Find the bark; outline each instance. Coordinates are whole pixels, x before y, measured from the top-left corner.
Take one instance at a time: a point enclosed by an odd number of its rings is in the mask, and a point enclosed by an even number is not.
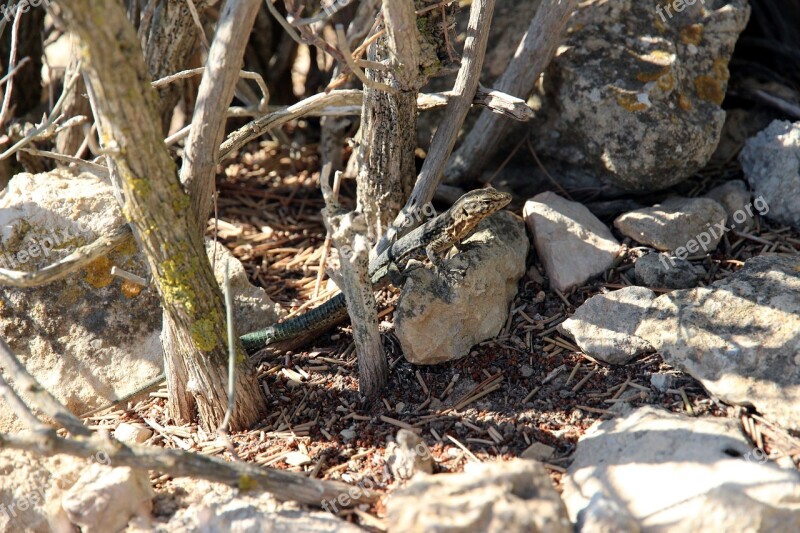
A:
[[[104,148],[114,151],[113,158],[121,179],[126,202],[123,210],[147,259],[155,285],[160,295],[166,320],[179,335],[172,356],[181,358],[189,373],[189,390],[197,404],[201,422],[206,429],[214,431],[223,419],[227,406],[227,349],[223,301],[204,249],[201,233],[197,229],[197,218],[190,208],[191,200],[178,182],[176,167],[163,144],[157,94],[149,85],[150,80],[135,33],[117,0],[64,0],[59,3],[66,26],[79,37],[88,78],[97,99],[97,112]],[[264,403],[258,383],[242,349],[238,346],[236,406],[231,422],[231,430],[241,430],[255,423],[264,412]]]
[[[365,85],[361,129],[361,141],[358,153],[358,210],[365,216],[370,240],[375,241],[396,216],[412,189],[415,176],[414,150],[416,142],[417,95],[426,78],[420,73],[425,67],[426,59],[419,44],[422,38],[418,30],[414,2],[410,0],[384,0],[382,8],[387,37],[369,47],[368,60],[389,64],[389,70],[384,73],[371,69],[366,72],[369,79],[394,87],[398,90],[392,93]]]
[[[21,17],[17,41],[17,65],[22,58],[28,57],[29,61],[14,74],[14,88],[12,93],[11,104],[14,109],[14,116],[21,117],[40,105],[42,94],[42,80],[41,75],[42,67],[44,22],[46,11],[42,5],[35,7],[28,5],[24,13],[20,13]],[[9,72],[8,63],[10,54],[13,18],[7,22],[0,44],[0,59],[3,75]],[[2,2],[7,6],[12,2]],[[14,6],[20,3],[14,1]],[[42,117],[38,115],[37,120]]]
[[[91,121],[92,115],[90,103],[86,95],[87,90],[82,78],[76,81],[76,86],[67,96],[64,103],[63,112],[65,117],[72,117],[80,115],[86,116]],[[85,139],[85,134],[82,127],[71,127],[63,130],[57,133],[55,142],[56,152],[67,155],[75,155]],[[77,56],[73,52],[67,72],[71,74],[76,71],[78,61]]]
[[[186,69],[198,39],[199,30],[194,22],[185,0],[163,0],[155,11],[145,49],[146,62],[153,81]],[[162,132],[167,135],[173,111],[181,96],[186,83],[177,82],[166,85],[158,90],[159,98],[158,113],[161,118]],[[209,4],[204,0],[193,0],[202,23]]]

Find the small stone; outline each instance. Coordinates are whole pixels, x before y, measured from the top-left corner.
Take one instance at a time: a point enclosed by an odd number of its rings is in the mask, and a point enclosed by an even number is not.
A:
[[[595,295],[582,304],[573,315],[559,326],[559,330],[573,338],[582,351],[590,356],[612,364],[625,364],[638,355],[653,351],[652,345],[634,333],[647,314],[649,305],[656,297],[655,293],[648,288],[632,286],[608,293]]]
[[[781,224],[800,226],[800,123],[775,120],[768,127],[746,142],[739,158],[744,173],[754,192],[753,208],[762,215]]]
[[[562,292],[585,282],[592,276],[602,273],[612,265],[620,246],[607,227],[582,204],[567,200],[552,192],[545,192],[535,196],[525,204],[523,215],[537,252],[553,286]]]
[[[724,207],[727,213],[727,227],[743,231],[751,229],[754,225],[753,213],[755,212],[751,204],[752,196],[745,182],[741,180],[732,180],[710,190],[705,196],[718,202]]]
[[[715,249],[727,229],[725,225],[727,214],[722,205],[708,198],[690,198],[672,197],[655,206],[626,213],[615,220],[614,225],[621,233],[637,242],[655,247],[659,250],[673,252],[680,258],[709,252]]]
[[[652,374],[650,377],[650,381],[651,385],[661,392],[665,392],[673,386],[674,380],[674,374],[659,374]]]
[[[400,413],[402,413],[405,409],[406,406],[404,402],[398,402],[395,406],[395,412]]]
[[[525,364],[520,367],[520,372],[523,377],[527,378],[533,375],[534,371],[534,369],[530,366],[526,364]]]
[[[551,458],[555,451],[556,450],[552,447],[539,442],[534,442],[521,454],[521,458],[542,461],[546,461]]]
[[[390,442],[386,449],[386,462],[395,478],[403,480],[410,479],[418,472],[433,474],[433,462],[430,450],[422,438],[410,431],[401,428],[397,434],[394,442]]]
[[[356,438],[357,434],[353,429],[342,429],[339,434],[343,437],[343,438],[345,442],[348,442]]]
[[[700,267],[695,267],[690,261],[658,253],[650,253],[639,258],[635,264],[635,275],[638,283],[647,287],[654,288],[683,289],[696,287],[700,277],[705,274],[705,270]]]
[[[312,461],[310,457],[306,454],[302,452],[298,451],[292,451],[284,456],[284,461],[290,466],[302,466],[310,464]]]
[[[139,444],[143,443],[151,437],[153,433],[151,429],[141,424],[134,424],[123,422],[118,425],[114,432],[114,437],[121,442],[129,444]]]

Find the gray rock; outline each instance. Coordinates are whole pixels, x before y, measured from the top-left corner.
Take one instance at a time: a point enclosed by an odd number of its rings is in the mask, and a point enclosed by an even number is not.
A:
[[[635,264],[635,276],[638,283],[647,287],[654,288],[682,289],[695,287],[701,276],[705,275],[705,270],[701,267],[697,267],[687,260],[669,256],[665,254],[651,253],[639,258]]]
[[[387,503],[388,530],[399,532],[462,533],[481,532],[487,533],[572,532],[572,527],[566,515],[566,510],[542,464],[532,461],[516,459],[506,462],[468,464],[464,473],[415,477],[406,487],[391,494]]]
[[[653,344],[667,362],[698,379],[709,392],[729,403],[751,405],[772,421],[795,430],[800,429],[800,257],[761,256],[748,260],[740,271],[705,288],[676,291],[661,296],[652,302],[653,309],[635,333]]]
[[[652,207],[633,211],[620,216],[614,222],[614,226],[626,236],[637,242],[655,247],[660,250],[672,252],[679,258],[715,250],[725,231],[725,224],[727,217],[725,210],[718,202],[707,198],[688,198],[672,197]]]
[[[637,533],[641,530],[636,520],[623,508],[612,499],[604,497],[602,493],[595,493],[587,505],[578,515],[576,527],[576,532],[597,533]]]
[[[528,459],[542,461],[546,461],[550,459],[555,452],[555,448],[539,442],[533,442],[527,449],[523,451],[520,457],[524,459]]]
[[[642,531],[705,531],[710,529],[688,527],[719,504],[706,507],[720,488],[743,496],[742,503],[751,500],[742,511],[763,515],[763,508],[772,506],[795,513],[799,513],[796,502],[800,499],[800,472],[782,469],[773,463],[748,460],[752,447],[739,428],[738,420],[709,417],[695,418],[647,406],[621,417],[597,424],[591,428],[580,438],[571,464],[563,479],[563,497],[571,518],[577,520],[590,509],[593,495],[601,494],[637,521]],[[710,530],[743,532],[760,530],[746,528],[746,522],[729,529],[711,525]],[[777,531],[781,529],[766,528],[761,531]]]
[[[275,533],[363,533],[363,529],[332,514],[339,508],[334,502],[320,502],[329,512],[305,509],[291,502],[280,502],[267,493],[256,491],[243,491],[218,483],[188,478],[177,478],[171,482],[177,510],[166,522],[158,522],[144,530],[156,533],[171,533],[177,531],[209,533],[213,532],[260,533],[264,532]]]
[[[153,430],[142,424],[138,424],[123,422],[118,425],[114,432],[114,437],[121,442],[128,444],[141,444],[148,440],[153,434]]]
[[[143,470],[136,470],[126,467],[113,468],[95,463],[84,470],[78,480],[62,497],[61,505],[71,522],[80,527],[81,531],[87,533],[100,533],[121,531],[134,516],[148,521],[153,507],[152,502],[154,495],[147,472]]]
[[[731,483],[715,488],[703,496],[700,505],[704,511],[687,520],[686,531],[765,532],[781,532],[800,531],[800,511],[796,506],[781,506],[779,502],[760,501],[742,493],[735,484]]]
[[[538,254],[553,285],[560,291],[565,291],[610,268],[620,248],[620,244],[613,236],[607,227],[599,220],[582,204],[567,200],[550,191],[538,195],[526,202],[523,212],[524,217]]]
[[[651,385],[661,392],[665,392],[673,386],[674,380],[674,375],[668,374],[657,373],[650,376],[650,381]]]
[[[145,278],[149,277],[149,268],[143,255],[132,240],[81,270],[41,287],[26,289],[4,288],[0,305],[0,333],[35,378],[73,412],[80,414],[118,398],[160,373],[163,359],[160,335],[162,324],[160,303],[154,285],[144,288],[110,275],[111,266],[115,266]],[[47,173],[34,175],[23,173],[14,177],[0,196],[0,267],[32,271],[56,262],[80,247],[114,231],[125,223],[108,180],[88,172],[74,174],[64,168]],[[217,279],[222,280],[224,264],[229,258],[237,324],[240,331],[251,331],[274,323],[281,315],[281,309],[269,300],[264,291],[249,284],[241,264],[218,244]],[[8,409],[0,409],[0,431],[21,427]]]
[[[435,273],[430,268],[412,268],[404,285],[395,312],[395,331],[407,360],[416,364],[435,364],[466,356],[473,345],[492,337],[503,327],[508,315],[509,305],[517,291],[517,283],[525,272],[525,261],[529,246],[522,221],[515,215],[504,210],[482,222],[471,236],[462,243],[462,251],[446,260],[445,269],[464,272],[464,276],[448,276]]]
[[[707,164],[717,145],[725,116],[721,106],[729,79],[727,66],[739,34],[745,28],[750,12],[747,0],[730,0],[723,2],[686,2],[681,12],[660,16],[652,3],[635,0],[610,0],[602,2],[583,2],[572,17],[560,53],[553,60],[544,75],[544,100],[537,120],[532,121],[533,139],[540,153],[594,171],[610,183],[632,190],[659,190],[680,182]]]
[[[726,227],[746,231],[752,228],[755,223],[753,217],[754,210],[751,204],[752,196],[744,181],[740,180],[731,180],[710,190],[705,196],[720,203],[725,209],[728,215],[726,223]]]
[[[396,435],[396,439],[388,444],[386,450],[386,463],[395,478],[401,480],[406,480],[411,478],[417,473],[433,474],[433,462],[431,453],[423,439],[413,432],[402,428]]]
[[[613,364],[624,364],[640,354],[654,351],[653,346],[635,333],[641,322],[645,317],[652,302],[656,298],[656,294],[647,288],[632,286],[608,293],[595,295],[582,304],[571,317],[558,326],[560,330],[574,339],[583,352],[597,359]]]
[[[754,192],[755,199],[754,205],[765,217],[780,223],[800,227],[800,122],[792,122],[775,120],[764,130],[746,142],[739,159],[746,177]]]

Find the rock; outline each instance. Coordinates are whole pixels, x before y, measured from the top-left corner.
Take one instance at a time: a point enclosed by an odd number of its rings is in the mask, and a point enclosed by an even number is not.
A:
[[[673,387],[674,379],[674,374],[666,374],[658,373],[650,375],[650,381],[651,385],[661,392],[664,393],[669,389]]]
[[[350,429],[346,428],[346,429],[341,430],[339,434],[340,434],[345,442],[347,442],[351,441],[357,437],[357,433],[352,429]]]
[[[710,190],[706,193],[705,197],[716,201],[725,208],[727,214],[726,227],[742,231],[747,231],[753,227],[755,223],[753,217],[753,207],[751,203],[752,196],[744,181],[740,180],[731,180]]]
[[[753,500],[753,505],[742,510],[762,514],[759,508],[772,506],[797,513],[797,502],[800,497],[800,473],[783,469],[770,462],[759,463],[747,459],[752,447],[739,428],[739,420],[708,417],[694,418],[647,406],[635,410],[625,416],[594,425],[579,439],[571,466],[562,480],[564,489],[563,497],[571,519],[580,520],[581,512],[591,514],[591,499],[598,494],[610,501],[636,520],[643,531],[703,531],[709,529],[688,527],[691,523],[707,513],[706,504],[715,490],[724,489]],[[715,531],[759,531],[738,526],[728,530],[714,525],[709,528]],[[767,527],[764,531],[779,530]]]
[[[573,338],[582,351],[594,358],[613,364],[624,364],[640,354],[653,351],[653,346],[635,333],[641,322],[645,317],[652,302],[656,297],[655,293],[647,288],[632,286],[608,293],[595,295],[582,304],[573,315],[559,326],[559,330]]]
[[[174,531],[196,532],[281,533],[307,532],[312,533],[363,533],[363,529],[337,517],[331,512],[304,509],[292,502],[279,502],[267,493],[256,491],[241,491],[222,484],[197,479],[177,478],[172,480],[170,493],[174,499],[168,521],[155,524],[151,529],[156,533],[170,533]],[[334,511],[330,502],[323,502],[329,510]]]
[[[780,223],[800,227],[800,122],[792,122],[775,120],[767,128],[746,142],[739,158],[744,173],[756,197],[753,204],[763,216]]]
[[[624,509],[613,500],[605,497],[600,493],[595,493],[585,508],[578,514],[576,532],[597,533],[639,533],[640,529],[637,521]]]
[[[682,259],[689,255],[708,252],[715,249],[726,230],[724,226],[727,216],[724,208],[716,201],[706,198],[688,198],[672,197],[652,207],[633,211],[620,216],[614,221],[614,225],[621,233],[637,242],[655,247],[660,250],[674,252],[677,257]]]
[[[284,461],[290,466],[304,466],[312,463],[312,460],[307,454],[300,451],[291,451],[284,456]]]
[[[687,522],[686,531],[716,531],[735,532],[800,531],[800,510],[795,506],[775,506],[774,502],[760,501],[740,492],[734,484],[728,484],[715,488],[704,495],[700,504],[703,510]]]
[[[528,250],[528,241],[521,219],[510,212],[502,211],[483,221],[472,235],[461,244],[462,251],[446,260],[445,269],[465,273],[448,276],[435,273],[429,268],[410,268],[395,311],[395,331],[407,360],[415,364],[435,364],[466,356],[473,345],[492,337],[504,326],[509,312],[509,305],[517,291],[517,283],[525,272],[525,263]]]
[[[74,529],[60,505],[61,493],[76,480],[81,470],[86,468],[89,462],[64,455],[57,455],[45,458],[36,456],[31,453],[10,449],[0,451],[0,532],[14,532],[49,533],[53,531],[70,531]]]
[[[521,458],[542,461],[546,461],[550,459],[555,451],[556,450],[552,447],[539,442],[534,442],[521,454]]]
[[[386,463],[395,478],[401,480],[411,479],[415,474],[420,473],[433,474],[433,462],[431,453],[423,439],[416,434],[408,430],[400,429],[397,434],[395,441],[388,443],[386,450]]]
[[[800,257],[761,256],[748,260],[740,271],[705,288],[676,291],[661,296],[652,302],[652,310],[635,333],[651,343],[662,355],[665,361],[698,379],[709,392],[728,403],[751,405],[771,421],[795,430],[800,429]]]
[[[696,266],[684,259],[669,256],[665,254],[649,253],[639,258],[635,263],[635,275],[638,283],[647,287],[654,288],[680,289],[696,287],[700,277],[705,275],[705,269]]]
[[[98,464],[93,464],[83,472],[78,480],[62,497],[62,506],[72,523],[80,527],[82,532],[87,533],[95,532],[100,533],[121,531],[135,515],[148,520],[152,509],[152,501],[154,494],[146,471],[135,470],[125,467],[112,468]]]
[[[550,191],[538,195],[526,202],[523,213],[529,231],[532,236],[536,250],[554,287],[563,292],[574,286],[582,284],[591,277],[601,273],[612,266],[614,260],[621,246],[605,225],[580,203],[569,201]]]
[[[152,436],[153,430],[141,424],[135,424],[123,422],[118,425],[114,432],[114,437],[121,442],[128,444],[142,444]]]
[[[532,461],[516,459],[508,462],[468,464],[464,473],[417,476],[404,488],[391,494],[387,503],[388,530],[399,532],[461,532],[510,533],[538,531],[556,533],[573,531],[564,506],[542,464]]]
[[[721,104],[725,96],[729,74],[727,66],[738,37],[748,21],[750,10],[747,0],[729,0],[711,5],[707,2],[685,2],[684,10],[669,17],[651,3],[632,0],[582,2],[572,17],[560,50],[544,74],[544,102],[530,129],[538,133],[532,137],[539,153],[593,171],[609,183],[631,190],[659,190],[679,183],[706,165],[717,146],[725,117]]]
[[[154,285],[144,288],[110,275],[112,265],[146,278],[150,273],[145,259],[132,239],[83,269],[45,286],[27,289],[4,288],[0,300],[0,333],[34,377],[74,413],[80,414],[110,402],[160,374],[163,362],[160,334],[162,325],[160,304]],[[80,247],[114,231],[125,223],[108,180],[88,172],[74,174],[65,168],[43,174],[17,174],[0,195],[0,256],[0,267],[32,271],[56,262]],[[249,331],[274,323],[280,315],[277,306],[271,303],[263,290],[250,286],[241,265],[234,259],[231,266],[237,324],[240,330]],[[8,409],[0,409],[0,430],[13,430],[21,427]],[[229,253],[218,249],[218,266],[223,266]]]

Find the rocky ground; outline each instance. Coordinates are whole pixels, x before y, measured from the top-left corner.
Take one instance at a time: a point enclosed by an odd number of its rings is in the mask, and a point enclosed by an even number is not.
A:
[[[314,509],[202,480],[113,468],[101,455],[85,460],[0,451],[0,528],[11,531],[81,530],[85,531],[343,531],[800,531],[800,121],[800,114],[786,102],[765,108],[722,108],[728,82],[727,63],[751,11],[745,0],[694,6],[665,26],[642,4],[618,0],[584,3],[567,38],[573,46],[555,61],[544,88],[543,110],[530,130],[509,132],[508,150],[480,179],[515,195],[507,211],[486,221],[447,265],[466,269],[463,277],[436,276],[428,267],[412,270],[403,288],[380,291],[382,337],[390,368],[389,384],[378,400],[361,397],[350,328],[336,328],[297,352],[259,356],[257,370],[271,413],[257,426],[223,440],[194,424],[177,424],[166,415],[164,391],[86,419],[88,426],[123,441],[184,450],[351,484],[355,495],[375,495],[375,502],[352,508],[347,501],[322,501]],[[160,370],[160,318],[155,290],[111,276],[111,265],[146,278],[144,256],[128,244],[80,272],[42,288],[4,289],[0,301],[0,332],[33,375],[78,415],[123,395]],[[323,272],[338,262],[326,243],[320,212],[318,145],[312,141],[291,148],[274,140],[252,144],[219,166],[217,214],[206,235],[222,243],[211,250],[219,282],[225,260],[231,259],[238,330],[252,331],[312,308],[335,290]],[[0,199],[4,267],[33,271],[123,223],[108,181],[85,169],[15,176]],[[733,80],[736,98],[776,87],[775,83]],[[316,139],[316,123],[286,125],[283,133],[291,139]],[[5,433],[21,428],[8,409],[1,409],[0,426]],[[354,185],[345,180],[341,193],[344,206],[354,206]],[[48,241],[53,254],[30,253]],[[794,96],[787,80],[778,94]]]

